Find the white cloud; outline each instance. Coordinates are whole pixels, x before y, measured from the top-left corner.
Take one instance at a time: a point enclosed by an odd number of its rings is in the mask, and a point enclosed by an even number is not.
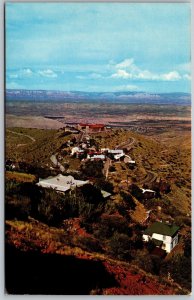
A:
[[[38,74],[44,77],[53,78],[59,77],[57,75],[57,74],[50,69],[48,69],[44,70],[38,71]]]
[[[31,69],[27,68],[22,70],[21,69],[21,74],[24,76],[29,76],[33,75],[33,73]]]
[[[137,80],[141,80],[162,81],[177,81],[183,79],[188,79],[189,81],[189,74],[188,76],[186,75],[183,77],[179,72],[174,70],[167,73],[164,73],[160,74],[154,73],[148,70],[144,70],[140,68],[134,63],[134,58],[129,58],[131,59],[126,59],[123,61],[113,66],[113,63],[111,66],[116,71],[109,77],[114,78],[128,79]]]
[[[159,79],[166,81],[176,81],[181,79],[181,78],[180,74],[176,71],[172,71],[170,72],[165,74],[161,74],[159,77]]]
[[[11,79],[15,79],[29,77],[33,75],[33,74],[32,70],[28,68],[23,68],[25,69],[21,69],[9,74],[8,77]]]
[[[120,63],[119,63],[114,66],[118,69],[122,69],[129,68],[134,64],[134,59],[132,58],[128,59],[126,59]]]
[[[159,77],[155,74],[154,74],[147,70],[142,71],[138,70],[140,71],[136,74],[134,74],[134,78],[136,79],[149,80],[157,80],[158,78]]]
[[[117,72],[111,75],[112,78],[120,78],[127,79],[132,78],[132,75],[126,71],[124,70],[119,69]]]
[[[183,78],[187,80],[191,80],[191,75],[187,74],[185,74],[184,73]]]

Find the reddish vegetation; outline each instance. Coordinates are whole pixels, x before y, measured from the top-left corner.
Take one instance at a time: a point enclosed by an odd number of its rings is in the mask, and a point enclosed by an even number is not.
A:
[[[56,235],[60,233],[53,228],[50,228],[46,225],[38,222],[34,223],[19,222],[19,225],[13,221],[7,221],[8,228],[6,232],[8,244],[13,245],[17,248],[23,251],[27,251],[36,249],[43,253],[56,253],[62,255],[72,255],[79,259],[98,260],[104,265],[109,274],[113,275],[118,284],[118,286],[101,290],[100,294],[109,295],[170,295],[175,294],[175,287],[168,284],[168,286],[160,283],[156,277],[145,276],[143,271],[137,270],[129,264],[111,259],[103,255],[99,255],[81,250],[82,249],[71,247],[65,245],[56,239]],[[77,228],[76,234],[86,235],[79,226],[79,219],[74,219],[72,228]]]
[[[119,285],[119,287],[109,288],[105,290],[104,289],[104,294],[109,295],[170,295],[174,294],[174,293],[173,289],[165,286],[159,283],[156,279],[146,276],[142,273],[135,274],[137,272],[133,272],[128,268],[121,265],[116,265],[109,262],[104,263],[109,273],[113,274]]]
[[[87,233],[85,229],[82,227],[80,227],[80,218],[72,218],[70,219],[69,219],[63,222],[66,227],[67,225],[67,231],[71,234],[75,234],[79,236],[86,237],[90,237],[91,235]]]

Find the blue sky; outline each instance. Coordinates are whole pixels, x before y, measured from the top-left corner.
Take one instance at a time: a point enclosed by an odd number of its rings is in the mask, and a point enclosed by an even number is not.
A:
[[[174,4],[91,3],[8,3],[6,7],[6,88],[17,89],[35,89],[76,91],[143,91],[156,93],[161,92],[190,92],[191,79],[190,72],[190,4]]]

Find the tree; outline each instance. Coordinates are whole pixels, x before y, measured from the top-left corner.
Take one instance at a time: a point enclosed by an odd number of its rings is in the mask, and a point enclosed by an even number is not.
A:
[[[110,193],[113,193],[114,188],[113,184],[106,180],[105,179],[104,177],[100,177],[102,178],[97,178],[95,184],[96,187],[100,189],[104,190]]]
[[[146,244],[147,250],[148,248],[149,253],[153,251],[156,246],[155,243],[151,240],[149,240]]]
[[[80,190],[84,198],[85,202],[93,204],[99,204],[100,202],[104,202],[104,199],[100,190],[96,187],[90,184],[86,184],[81,187],[80,186]]]
[[[115,172],[116,170],[116,168],[114,166],[110,166],[109,169],[110,172]]]
[[[166,275],[166,277],[169,272],[170,274],[172,279],[173,279],[182,286],[188,289],[191,289],[191,258],[189,257],[185,257],[184,255],[178,254],[176,254],[172,256],[172,258],[167,262],[168,261],[163,262],[160,273],[162,274],[160,275]]]
[[[39,203],[43,193],[44,193],[44,190],[33,183],[30,183],[26,182],[21,185],[20,191],[19,193],[24,196],[29,197],[31,201],[31,213],[36,219],[38,212],[38,203]]]
[[[135,201],[134,203],[133,197],[129,194],[126,193],[122,191],[121,190],[120,194],[124,201],[129,207],[130,209],[134,210],[136,206]]]
[[[100,159],[99,161],[89,161],[85,162],[85,164],[81,166],[81,169],[82,173],[88,177],[92,177],[99,178],[103,177],[103,172],[102,174],[103,167],[103,163]]]
[[[157,275],[159,274],[160,270],[161,262],[161,258],[155,255],[142,255],[138,257],[137,256],[136,261],[139,267],[146,271],[146,272],[151,273]]]
[[[45,189],[43,194],[38,204],[38,208],[39,216],[44,222],[50,225],[59,225],[64,218],[65,216],[65,203],[63,197],[63,195],[56,192],[55,190],[51,189]]]
[[[184,248],[183,246],[184,252],[184,256],[190,258],[191,256],[191,234],[190,234],[186,236],[184,240]]]
[[[132,258],[131,253],[131,245],[132,243],[129,238],[126,234],[122,234],[117,232],[116,231],[109,241],[108,245],[109,247],[109,251],[113,256],[118,258],[121,259],[125,259],[129,260]]]
[[[142,200],[143,199],[142,195],[142,191],[141,190],[137,185],[133,184],[132,184],[130,188],[131,194],[136,198],[139,200]]]
[[[129,236],[130,234],[131,236],[131,230],[128,226],[126,219],[120,216],[110,215],[103,215],[100,220],[99,224],[98,229],[95,234],[100,238],[105,239],[109,238],[116,232],[125,234]]]

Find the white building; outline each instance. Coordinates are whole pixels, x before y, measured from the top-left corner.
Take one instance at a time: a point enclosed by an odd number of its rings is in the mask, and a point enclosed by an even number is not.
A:
[[[130,156],[126,155],[125,154],[124,162],[127,163],[131,164],[135,164],[136,162],[133,160],[132,159]]]
[[[162,222],[154,222],[151,226],[146,229],[143,234],[143,239],[144,241],[148,241],[152,240],[156,245],[156,246],[161,248],[167,252],[168,253],[170,253],[173,248],[178,244],[178,234],[179,228],[178,226]]]
[[[40,179],[37,185],[42,187],[45,188],[52,188],[60,192],[65,192],[73,188],[82,186],[88,183],[88,181],[75,180],[73,176],[64,176],[60,174],[54,177],[49,177],[45,179]]]
[[[118,154],[123,154],[124,156],[124,151],[122,149],[118,149],[110,150],[109,148],[108,153],[115,154],[115,155]]]
[[[105,155],[101,154],[90,154],[92,155],[88,154],[87,156],[87,160],[88,159],[92,160],[90,161],[95,160],[105,160]]]
[[[122,154],[115,154],[114,157],[115,160],[119,160],[120,158],[124,156],[124,154],[120,153]]]
[[[72,156],[80,150],[80,148],[78,147],[73,147],[71,151],[71,154]]]

